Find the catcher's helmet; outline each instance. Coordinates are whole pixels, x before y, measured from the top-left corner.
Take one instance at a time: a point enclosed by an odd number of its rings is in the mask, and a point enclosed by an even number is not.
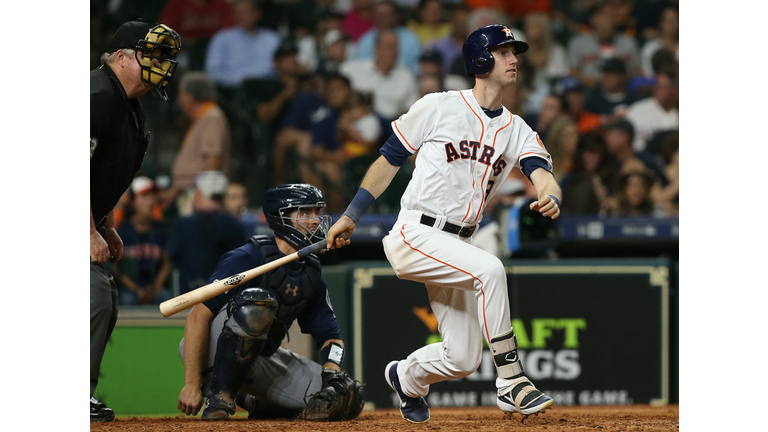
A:
[[[528,44],[523,41],[516,40],[512,32],[508,27],[497,24],[492,24],[477,29],[470,34],[466,39],[463,45],[462,50],[466,71],[468,76],[481,75],[491,71],[494,63],[494,59],[489,49],[508,43],[513,44],[516,54],[521,54],[528,50]]]
[[[269,189],[265,194],[262,207],[269,227],[274,231],[277,236],[282,238],[298,249],[308,246],[325,238],[330,224],[330,216],[322,215],[318,217],[319,225],[313,229],[306,224],[306,219],[296,218],[291,218],[289,213],[294,209],[301,208],[314,208],[323,209],[326,205],[321,191],[313,185],[307,184],[284,184]]]
[[[181,47],[181,38],[177,32],[165,25],[149,20],[141,19],[124,23],[116,30],[109,43],[109,52],[122,48],[129,48],[134,49],[136,58],[141,68],[141,78],[143,82],[151,86],[153,95],[165,101],[169,100],[165,88],[173,76],[177,67],[176,57]],[[156,58],[159,63],[159,67],[153,63]],[[138,51],[142,51],[142,59],[138,55]]]

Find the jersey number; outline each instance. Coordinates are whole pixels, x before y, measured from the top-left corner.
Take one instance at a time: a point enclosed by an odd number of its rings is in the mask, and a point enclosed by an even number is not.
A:
[[[491,191],[495,182],[494,180],[489,180],[487,188],[485,195],[485,201],[487,202]]]

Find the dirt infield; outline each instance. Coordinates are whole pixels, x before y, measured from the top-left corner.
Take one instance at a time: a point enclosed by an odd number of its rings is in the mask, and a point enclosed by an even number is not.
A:
[[[122,432],[145,431],[180,431],[187,432],[210,431],[216,432],[258,430],[293,431],[428,431],[468,431],[473,430],[496,431],[556,431],[589,430],[612,431],[660,431],[679,430],[679,406],[654,407],[635,405],[633,406],[557,407],[540,416],[532,416],[522,421],[519,415],[510,419],[493,407],[465,408],[436,408],[431,410],[431,420],[427,423],[418,425],[407,423],[400,415],[399,411],[391,409],[365,412],[355,421],[328,423],[297,421],[250,420],[241,416],[235,416],[232,420],[224,422],[203,422],[199,416],[191,418],[186,416],[157,418],[118,418],[110,423],[91,423],[90,431],[118,431]]]

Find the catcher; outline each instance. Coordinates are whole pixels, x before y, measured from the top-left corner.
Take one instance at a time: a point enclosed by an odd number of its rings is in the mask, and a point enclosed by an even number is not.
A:
[[[194,307],[187,316],[184,337],[180,344],[180,354],[184,367],[185,384],[179,395],[178,409],[188,415],[196,415],[203,404],[203,395],[207,398],[202,420],[225,420],[236,412],[236,404],[249,412],[249,418],[290,418],[299,416],[308,420],[345,420],[357,418],[363,408],[364,397],[361,385],[341,370],[344,358],[344,346],[317,256],[311,255],[303,260],[294,261],[253,279]],[[208,282],[223,279],[282,257],[325,238],[331,217],[323,215],[325,204],[321,191],[310,184],[288,184],[269,189],[264,196],[263,210],[270,228],[276,237],[254,235],[245,245],[226,253],[221,257]],[[303,333],[311,334],[320,353],[319,364],[280,347],[291,325],[296,319]]]

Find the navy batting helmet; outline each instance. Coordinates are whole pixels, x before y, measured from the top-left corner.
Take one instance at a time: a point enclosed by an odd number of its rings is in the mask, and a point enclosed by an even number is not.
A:
[[[265,194],[263,202],[263,210],[269,227],[274,231],[276,235],[282,238],[298,249],[308,246],[325,238],[330,224],[330,216],[322,215],[318,217],[319,225],[313,228],[310,223],[299,215],[294,218],[290,218],[290,213],[297,208],[316,208],[320,209],[326,206],[322,193],[317,187],[309,184],[284,184],[269,189]]]
[[[515,49],[515,54],[521,54],[528,50],[528,44],[523,41],[516,40],[512,32],[508,27],[497,24],[492,24],[477,29],[470,34],[466,39],[463,45],[462,52],[468,76],[481,75],[491,71],[494,63],[494,59],[489,49],[505,44],[512,44]]]

